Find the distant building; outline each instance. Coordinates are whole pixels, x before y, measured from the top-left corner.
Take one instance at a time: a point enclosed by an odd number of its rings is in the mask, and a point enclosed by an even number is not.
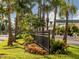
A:
[[[56,21],[56,25],[61,26],[65,26],[66,20],[61,19],[57,19]],[[78,28],[79,26],[79,20],[78,19],[74,20],[76,19],[72,20],[68,20],[69,25],[70,24],[75,24]],[[53,27],[53,21],[50,21],[49,27],[50,26],[52,25]]]

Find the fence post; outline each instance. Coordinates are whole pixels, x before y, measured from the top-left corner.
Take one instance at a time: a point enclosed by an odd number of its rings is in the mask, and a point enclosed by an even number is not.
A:
[[[49,55],[50,53],[50,29],[48,32],[48,36],[49,44]]]

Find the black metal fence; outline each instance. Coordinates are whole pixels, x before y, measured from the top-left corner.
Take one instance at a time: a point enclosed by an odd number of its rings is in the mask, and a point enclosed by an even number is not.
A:
[[[43,32],[38,32],[35,34],[33,34],[33,35],[35,42],[45,49],[45,50],[50,51],[50,31],[44,31],[46,32],[41,33]]]

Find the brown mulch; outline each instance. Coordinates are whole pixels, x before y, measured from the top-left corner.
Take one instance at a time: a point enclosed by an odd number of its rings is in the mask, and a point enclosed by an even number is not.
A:
[[[31,53],[36,54],[45,55],[49,53],[41,47],[35,43],[30,43],[32,44],[26,44],[25,47],[25,51],[27,51]]]

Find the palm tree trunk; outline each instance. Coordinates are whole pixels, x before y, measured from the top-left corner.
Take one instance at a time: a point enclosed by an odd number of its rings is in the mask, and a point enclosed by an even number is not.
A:
[[[40,18],[39,13],[40,15],[40,5],[38,8],[38,18]]]
[[[3,12],[2,14],[2,23],[3,25],[4,17]]]
[[[18,33],[18,22],[19,16],[17,12],[16,16],[15,25],[15,38],[14,42],[16,42],[16,37]]]
[[[39,3],[38,10],[38,16],[41,20],[41,0],[38,0],[38,5]]]
[[[54,16],[55,14],[54,19],[54,23],[53,27],[52,36],[53,40],[55,40],[55,33],[56,21],[57,9],[57,7],[55,7],[55,9]]]
[[[41,4],[39,4],[38,9],[38,17],[41,21],[40,13],[41,15],[40,11],[41,13],[40,5]],[[38,32],[40,29],[41,28],[38,28]],[[38,2],[39,3],[39,0]]]
[[[4,16],[2,12],[2,21],[1,19],[2,23],[2,27],[1,25],[2,30],[2,34],[4,34]]]
[[[42,20],[44,23],[45,19],[44,21],[45,17],[45,2],[43,0],[43,4],[42,9],[43,9],[42,14]],[[44,31],[44,25],[42,28],[42,34],[45,34],[43,33]]]
[[[8,27],[9,37],[8,42],[8,46],[12,46],[13,44],[13,37],[11,29],[11,20],[10,15],[11,9],[10,0],[8,0],[8,19],[9,23]]]
[[[68,28],[68,17],[69,15],[67,10],[66,15],[66,23],[64,35],[63,39],[65,46],[67,43],[67,36],[68,32],[67,34]]]
[[[42,1],[40,0],[38,0],[38,17],[41,21],[41,9]],[[41,28],[39,28],[39,31],[41,31]]]
[[[49,12],[47,12],[47,29],[48,31],[48,27],[49,19]]]
[[[42,20],[44,23],[45,19],[44,21],[45,17],[45,1],[43,1],[42,12]],[[44,44],[44,39],[43,41],[44,37],[44,26],[42,26],[42,44]]]

